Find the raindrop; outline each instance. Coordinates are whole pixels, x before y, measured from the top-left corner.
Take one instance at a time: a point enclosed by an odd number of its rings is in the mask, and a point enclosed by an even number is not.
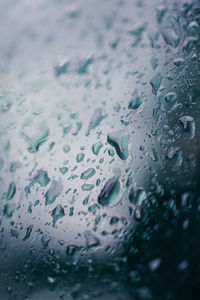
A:
[[[152,87],[152,91],[153,95],[157,95],[158,90],[161,84],[162,78],[163,78],[161,74],[159,73],[151,79],[150,83]]]
[[[83,153],[78,153],[76,157],[77,164],[78,162],[79,164],[82,160],[83,162],[83,160],[85,156],[85,154]]]
[[[28,137],[28,148],[29,152],[34,153],[35,153],[39,150],[39,146],[47,140],[49,136],[49,130],[45,123],[42,123],[37,129],[35,134],[29,139]]]
[[[138,109],[142,103],[143,102],[141,94],[139,97],[138,90],[136,89],[133,94],[132,97],[129,102],[128,107],[130,109]]]
[[[98,141],[98,142],[92,145],[92,152],[96,155],[98,155],[100,151],[103,146],[103,145],[101,141]]]
[[[184,117],[180,117],[179,120],[183,128],[183,130],[185,133],[189,133],[192,139],[193,137],[194,139],[195,133],[195,123],[193,118],[189,116],[182,116]]]
[[[6,197],[7,200],[11,200],[14,196],[16,192],[16,187],[14,182],[11,182],[9,185],[9,186]]]
[[[65,215],[63,207],[61,205],[57,205],[53,210],[51,214],[51,215],[53,218],[53,226],[55,226],[55,224],[57,221],[57,220],[61,218]]]
[[[87,170],[82,173],[80,178],[83,180],[86,180],[92,177],[96,173],[94,168],[88,168]]]
[[[128,145],[130,137],[131,136],[122,130],[119,131],[107,134],[107,140],[110,145],[114,146],[116,151],[118,155],[122,160],[126,160],[128,158],[129,154]]]
[[[36,175],[33,179],[27,187],[26,185],[25,191],[28,193],[30,193],[30,188],[36,184],[36,183],[41,184],[39,185],[43,187],[47,186],[50,181],[50,177],[49,179],[47,172],[42,170],[38,170],[37,174]]]
[[[116,199],[119,193],[120,189],[120,185],[118,180],[116,177],[112,177],[106,182],[98,197],[98,203],[103,206],[108,206],[114,202],[115,202]]]
[[[173,47],[174,48],[176,48],[178,46],[179,42],[179,37],[176,33],[174,29],[169,27],[165,27],[167,28],[162,29],[161,33],[162,33],[163,38],[166,43],[167,44]]]
[[[132,187],[130,192],[129,195],[129,201],[135,205],[141,204],[147,197],[146,193],[142,187]]]
[[[175,92],[169,92],[171,93],[167,93],[165,96],[165,101],[169,103],[172,103],[176,101],[177,97],[177,96]]]
[[[63,189],[63,185],[58,181],[53,180],[51,183],[50,187],[49,188],[44,197],[45,197],[45,205],[49,205],[54,203],[56,199],[61,193]]]

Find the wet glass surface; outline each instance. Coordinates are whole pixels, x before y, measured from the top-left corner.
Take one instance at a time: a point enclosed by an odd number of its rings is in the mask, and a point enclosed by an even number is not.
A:
[[[140,299],[194,299],[200,285],[200,245],[199,241],[200,219],[199,169],[200,57],[200,1],[116,0],[78,0],[74,1],[64,0],[0,0],[0,150],[0,299],[24,299],[28,300],[73,299],[135,300]]]

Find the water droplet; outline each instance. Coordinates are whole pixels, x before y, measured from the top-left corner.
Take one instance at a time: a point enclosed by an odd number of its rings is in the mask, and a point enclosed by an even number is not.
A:
[[[65,215],[63,207],[61,205],[57,205],[53,210],[51,214],[51,215],[53,218],[53,226],[55,226],[55,224],[57,221],[57,220],[61,218]]]
[[[24,239],[23,237],[23,241],[24,241],[28,240],[32,232],[32,230],[34,226],[33,225],[29,225],[31,226],[27,227],[26,233]]]
[[[165,101],[169,103],[172,103],[176,101],[177,97],[177,96],[175,92],[169,92],[171,93],[167,93],[165,96]]]
[[[85,156],[85,154],[83,153],[78,153],[76,157],[77,164],[78,162],[79,164],[82,160],[83,162],[83,160]]]
[[[47,140],[49,136],[49,130],[45,123],[42,123],[37,129],[35,134],[29,139],[28,144],[28,148],[29,152],[34,153],[35,153],[39,150],[39,146]]]
[[[16,170],[22,166],[23,165],[19,162],[17,161],[15,161],[10,164],[10,169],[9,169],[11,173],[15,173]]]
[[[116,132],[110,133],[107,136],[107,140],[110,145],[114,146],[118,155],[122,160],[126,160],[128,158],[129,154],[128,145],[130,137],[130,135],[126,133],[122,130]]]
[[[70,150],[70,145],[64,145],[63,148],[64,153],[68,153]]]
[[[49,205],[54,203],[56,199],[61,193],[63,189],[63,185],[58,181],[53,180],[49,188],[44,197],[45,197],[45,205]]]
[[[195,86],[191,85],[189,85],[188,92],[188,96],[191,103],[194,103],[200,99],[200,92]]]
[[[86,184],[86,183],[82,185],[81,189],[84,191],[91,191],[94,187],[96,185],[92,184]]]
[[[136,89],[133,94],[132,97],[129,102],[128,107],[130,109],[138,109],[142,103],[143,102],[142,97],[142,96],[138,94],[138,90]]]
[[[189,32],[194,33],[198,33],[199,31],[199,26],[197,22],[195,21],[191,21],[188,26],[189,27],[187,27]]]
[[[162,78],[163,78],[161,74],[159,72],[156,76],[152,77],[151,81],[150,82],[150,83],[152,87],[152,91],[153,95],[157,95],[158,90],[161,84]]]
[[[12,204],[9,203],[5,204],[3,212],[3,215],[7,218],[11,218],[14,212],[15,208],[15,204]]]
[[[92,150],[95,155],[98,155],[100,151],[103,146],[102,142],[100,141],[98,141],[98,142],[92,145]]]
[[[156,271],[159,267],[161,263],[161,259],[159,258],[157,258],[149,262],[149,267],[152,271]]]
[[[167,158],[174,163],[174,167],[175,169],[180,166],[181,166],[183,159],[183,155],[181,150],[180,147],[174,147],[170,148],[170,149],[167,155]]]
[[[194,138],[195,134],[195,123],[193,118],[189,116],[182,116],[184,117],[180,117],[179,120],[183,128],[183,130],[185,133],[189,133],[191,138]]]
[[[184,41],[183,45],[183,49],[189,52],[190,51],[191,51],[194,46],[195,46],[198,41],[199,40],[195,37],[189,37]]]
[[[158,23],[161,23],[165,14],[167,10],[165,6],[161,5],[160,4],[157,8],[156,12],[157,20]]]
[[[146,193],[142,187],[132,187],[130,192],[129,195],[129,201],[135,205],[141,204],[147,197]]]
[[[44,248],[48,247],[50,241],[50,237],[48,235],[44,234],[41,239],[42,244]]]
[[[98,203],[103,206],[108,206],[113,203],[116,199],[119,193],[120,189],[120,184],[117,178],[116,177],[112,177],[106,182],[98,197]]]
[[[88,73],[88,69],[90,65],[94,62],[94,58],[92,56],[88,56],[85,61],[82,62],[78,70],[78,74],[83,75],[83,74],[87,74]]]
[[[86,180],[90,178],[96,173],[94,168],[88,168],[87,170],[82,173],[80,178],[83,180]]]
[[[54,73],[56,77],[58,77],[62,75],[67,73],[70,63],[68,60],[64,60],[62,61],[58,64],[58,65],[54,67]]]
[[[65,175],[69,169],[66,167],[61,167],[63,168],[59,168],[59,171],[63,174],[61,175]]]
[[[47,186],[50,181],[50,177],[49,179],[47,172],[42,170],[38,170],[37,174],[36,175],[33,179],[27,187],[26,185],[25,191],[28,193],[30,193],[30,188],[36,184],[36,183],[41,184],[39,185],[43,187]]]
[[[115,216],[113,216],[110,220],[110,225],[115,225],[119,222],[119,218]]]
[[[9,186],[6,197],[7,200],[11,200],[14,196],[16,192],[16,187],[14,182],[11,182],[9,185]]]
[[[136,47],[141,41],[142,39],[142,35],[146,28],[146,24],[144,24],[144,25],[136,27],[135,29],[129,31],[129,35],[130,33],[133,37],[134,36],[135,39],[133,43],[132,42],[132,47]]]
[[[50,288],[54,288],[56,285],[56,279],[54,277],[48,276],[47,279],[47,283]]]
[[[19,237],[19,232],[17,230],[11,229],[11,236],[17,238]]]
[[[173,28],[167,27],[169,28],[164,28],[161,32],[164,40],[166,43],[167,44],[173,47],[174,48],[176,48],[178,46],[179,42],[179,36],[178,36]]]
[[[86,136],[88,136],[89,135],[91,130],[98,126],[101,122],[101,121],[107,116],[103,115],[102,109],[101,108],[97,108],[93,114],[90,121],[88,128],[86,132]]]
[[[174,65],[178,67],[180,67],[184,65],[185,61],[183,58],[175,58],[174,61]]]
[[[96,247],[100,245],[100,242],[98,238],[93,235],[90,231],[86,231],[84,234],[86,241],[85,245],[86,249],[90,249],[94,247]]]

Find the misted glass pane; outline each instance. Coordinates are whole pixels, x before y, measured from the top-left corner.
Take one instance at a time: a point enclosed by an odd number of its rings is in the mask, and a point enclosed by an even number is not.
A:
[[[197,299],[200,283],[200,244],[199,240],[200,224],[200,195],[199,191],[200,163],[200,4],[197,0],[0,0],[0,211],[0,299],[53,300],[91,300],[132,300]]]

